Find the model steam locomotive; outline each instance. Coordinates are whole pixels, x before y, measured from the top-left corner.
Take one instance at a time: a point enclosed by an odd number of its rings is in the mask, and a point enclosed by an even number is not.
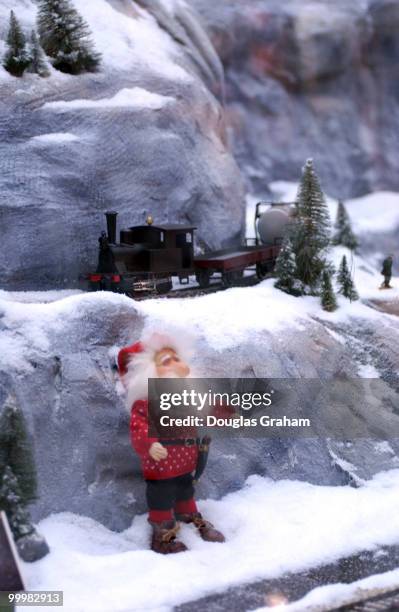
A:
[[[107,290],[123,293],[133,297],[143,293],[166,294],[172,289],[172,277],[178,277],[180,284],[188,284],[190,276],[194,276],[200,288],[207,288],[213,275],[219,272],[223,287],[231,287],[242,277],[245,269],[254,268],[259,279],[264,278],[274,267],[280,248],[284,226],[290,219],[284,207],[274,207],[262,213],[263,203],[259,203],[256,208],[255,220],[256,236],[255,245],[216,251],[197,256],[194,255],[194,233],[196,228],[190,225],[154,224],[152,217],[148,216],[145,225],[134,226],[120,231],[119,243],[117,240],[117,212],[111,211],[105,213],[107,224],[107,232],[103,231],[99,239],[99,248],[98,263],[96,271],[86,276],[90,290]]]

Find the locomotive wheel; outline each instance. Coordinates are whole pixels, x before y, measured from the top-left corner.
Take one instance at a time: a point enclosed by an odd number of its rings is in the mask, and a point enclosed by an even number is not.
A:
[[[256,265],[256,272],[257,276],[260,280],[264,279],[267,275],[269,270],[268,271],[268,267],[266,263],[258,262]]]
[[[235,270],[237,271],[232,271],[224,272],[222,275],[222,285],[225,287],[230,287],[232,286],[242,278],[243,274],[243,270]]]
[[[200,287],[201,288],[205,288],[209,287],[210,283],[210,271],[205,269],[203,270],[198,270],[196,273],[196,280]]]
[[[160,283],[157,283],[156,288],[156,290],[157,294],[161,295],[166,294],[170,292],[172,288],[172,281],[168,280],[167,280]]]

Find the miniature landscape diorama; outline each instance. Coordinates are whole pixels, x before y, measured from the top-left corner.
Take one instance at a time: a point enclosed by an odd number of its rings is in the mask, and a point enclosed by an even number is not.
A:
[[[399,6],[392,0],[329,3],[325,0],[256,1],[249,3],[200,0],[0,0],[0,209],[2,232],[0,259],[0,543],[0,590],[61,591],[66,612],[158,610],[354,609],[355,601],[385,596],[385,610],[399,608],[399,284],[398,263],[399,205],[397,77]],[[220,378],[341,380],[356,381],[356,393],[335,416],[339,420],[346,410],[364,433],[356,438],[225,437],[212,440],[206,469],[195,488],[199,512],[224,535],[206,542],[203,523],[180,525],[179,539],[184,546],[176,556],[152,551],[145,484],[129,435],[130,418],[118,356],[122,347],[132,346],[149,332],[171,332],[193,344],[190,366],[199,377]],[[329,407],[320,403],[320,422],[329,427]]]

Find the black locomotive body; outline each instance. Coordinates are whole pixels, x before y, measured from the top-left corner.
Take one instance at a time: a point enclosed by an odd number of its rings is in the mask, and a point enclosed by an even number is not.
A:
[[[88,274],[87,278],[90,290],[108,290],[127,294],[133,297],[143,293],[168,293],[172,288],[172,277],[178,277],[181,284],[188,283],[191,275],[195,276],[200,287],[207,287],[213,274],[219,273],[224,286],[230,286],[242,277],[245,269],[251,266],[255,268],[260,279],[273,269],[280,247],[278,243],[267,245],[245,246],[234,249],[213,252],[194,257],[194,226],[166,224],[154,225],[151,217],[147,217],[147,224],[121,229],[119,242],[117,243],[116,212],[105,212],[107,222],[107,233],[103,231],[99,239],[99,254],[96,272]]]
[[[97,271],[89,276],[90,290],[110,290],[125,293],[129,295],[141,292],[167,293],[172,287],[172,276],[178,276],[181,282],[188,282],[189,276],[194,273],[193,263],[194,259],[193,244],[193,235],[195,227],[189,226],[165,224],[161,225],[154,225],[149,217],[146,225],[136,226],[121,230],[119,244],[116,239],[116,212],[106,212],[108,234],[103,232],[99,240],[99,253]]]

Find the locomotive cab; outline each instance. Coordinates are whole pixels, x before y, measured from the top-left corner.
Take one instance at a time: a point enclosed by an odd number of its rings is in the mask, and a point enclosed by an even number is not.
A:
[[[137,291],[154,290],[158,292],[168,291],[172,286],[172,276],[178,276],[181,283],[193,273],[194,261],[193,243],[195,227],[190,226],[166,224],[160,225],[153,225],[151,217],[147,218],[147,225],[135,226],[120,230],[120,242],[116,243],[116,212],[106,212],[108,235],[103,232],[99,240],[100,249],[97,270],[92,288],[108,289],[130,293]]]
[[[171,225],[166,224],[157,226],[151,225],[135,226],[120,232],[120,247],[136,247],[140,245],[145,256],[143,254],[143,264],[149,272],[157,273],[162,272],[167,272],[178,275],[182,272],[192,269],[193,265],[193,233],[195,228],[191,226]],[[137,265],[137,259],[131,262],[131,266]]]

